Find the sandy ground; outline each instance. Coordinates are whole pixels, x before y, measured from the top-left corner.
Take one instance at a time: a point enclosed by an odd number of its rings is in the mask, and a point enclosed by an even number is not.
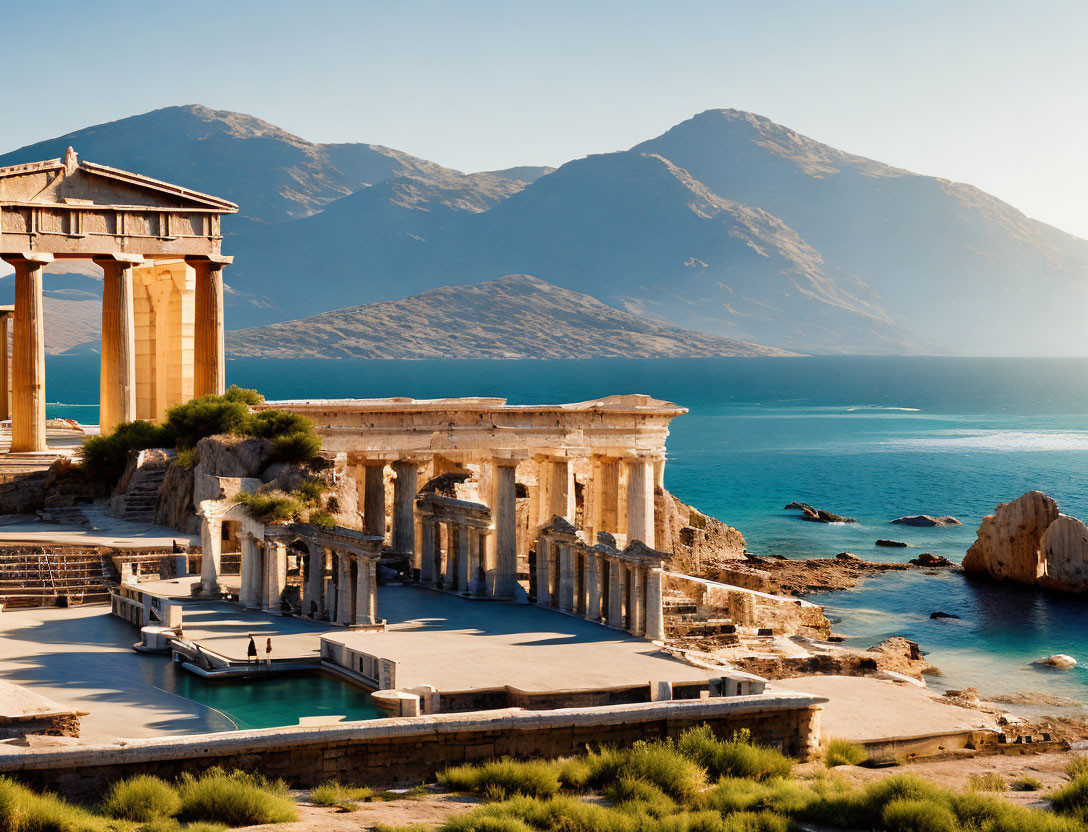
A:
[[[929,690],[907,683],[899,683],[867,677],[827,676],[811,676],[776,681],[774,686],[825,696],[828,700],[820,717],[823,736],[857,741],[980,728],[997,728],[991,714],[950,704]]]

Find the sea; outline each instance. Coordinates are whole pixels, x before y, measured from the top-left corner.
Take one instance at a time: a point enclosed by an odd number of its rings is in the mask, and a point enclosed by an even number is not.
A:
[[[689,409],[671,424],[665,486],[683,500],[743,531],[751,553],[799,558],[825,557],[846,551],[869,560],[904,561],[928,551],[959,562],[974,539],[979,522],[998,505],[1035,488],[1055,497],[1063,512],[1088,520],[1088,359],[987,358],[838,356],[793,358],[617,359],[528,361],[232,360],[227,365],[227,382],[258,389],[268,398],[500,396],[515,404],[574,402],[620,393],[645,393]],[[958,573],[914,570],[871,577],[852,590],[815,595],[849,643],[865,647],[894,634],[916,640],[941,675],[928,680],[937,689],[976,687],[983,696],[1042,693],[1053,699],[1047,703],[1012,708],[1030,714],[1088,712],[1088,696],[1088,601],[967,578]],[[95,356],[58,356],[47,359],[49,414],[97,422],[98,366]],[[854,525],[807,523],[783,506],[796,500],[858,519]],[[897,516],[923,514],[957,516],[962,526],[915,529],[889,523]],[[1032,660],[1055,653],[1069,653],[1084,663],[1069,671],[1039,669]],[[879,537],[908,542],[905,550],[875,547]],[[930,619],[936,610],[959,618]]]

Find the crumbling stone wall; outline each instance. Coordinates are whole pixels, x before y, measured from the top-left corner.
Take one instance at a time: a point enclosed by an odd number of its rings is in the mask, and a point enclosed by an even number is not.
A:
[[[655,489],[655,520],[656,546],[658,550],[675,553],[671,565],[675,570],[700,577],[714,578],[723,567],[736,560],[744,557],[746,542],[740,531],[685,504],[665,489]]]

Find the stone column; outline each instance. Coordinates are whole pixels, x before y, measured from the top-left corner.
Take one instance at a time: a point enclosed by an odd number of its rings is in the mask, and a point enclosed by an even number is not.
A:
[[[385,462],[366,462],[364,480],[364,529],[367,534],[379,536],[384,539],[386,528],[386,500],[384,475]]]
[[[643,615],[643,568],[638,565],[633,565],[628,573],[630,582],[630,593],[629,632],[634,635],[640,635],[644,632]]]
[[[206,260],[188,261],[196,273],[195,292],[194,385],[194,396],[221,395],[225,388],[225,372],[223,294],[223,268],[226,262],[213,262]]]
[[[588,551],[586,557],[586,573],[585,577],[587,592],[587,600],[586,619],[593,621],[601,620],[601,573],[600,556]]]
[[[466,593],[475,596],[480,594],[479,581],[481,546],[485,542],[477,528],[469,526],[466,530],[466,536],[468,540],[468,577],[465,589]]]
[[[420,579],[421,584],[433,584],[436,578],[435,567],[435,525],[430,515],[423,517],[420,528],[421,534]]]
[[[494,459],[493,464],[491,507],[495,531],[493,537],[495,574],[493,596],[509,598],[514,596],[517,584],[516,501],[516,460]]]
[[[571,521],[574,519],[574,489],[571,480],[572,471],[569,460],[565,458],[552,458],[547,461],[544,466],[547,472],[548,485],[547,490],[548,503],[544,522],[548,522],[554,516],[559,516]]]
[[[325,574],[324,551],[319,547],[313,546],[310,552],[306,557],[306,570],[303,597],[303,616],[310,616],[313,610],[313,618],[321,618],[324,608],[324,584]]]
[[[558,579],[556,583],[558,598],[558,608],[565,612],[574,612],[574,580],[572,564],[572,555],[570,541],[562,540],[557,545],[557,559]]]
[[[459,524],[454,522],[447,522],[446,527],[446,557],[444,575],[444,585],[446,589],[458,589],[458,567],[457,563],[458,551],[458,539],[460,535],[461,528]]]
[[[370,624],[376,624],[378,621],[377,604],[377,591],[378,587],[377,576],[377,559],[368,559],[366,563],[368,579],[367,581],[368,589],[368,595],[366,613]]]
[[[550,573],[552,544],[549,538],[541,537],[537,540],[536,551],[536,605],[543,607],[547,607],[551,605],[550,589],[551,585],[551,577]]]
[[[337,583],[339,575],[335,555],[330,548],[322,548],[322,562],[324,566],[326,580],[322,587],[323,607],[323,618],[332,622],[336,622],[336,610],[338,597],[337,590]]]
[[[470,554],[471,544],[469,539],[475,535],[475,529],[464,523],[457,525],[456,543],[457,561],[457,589],[463,594],[471,594],[472,567]]]
[[[338,577],[336,613],[335,623],[342,625],[350,625],[353,621],[353,605],[351,579],[350,559],[346,554],[335,552],[335,556],[337,561]]]
[[[611,627],[624,628],[623,613],[623,596],[624,584],[622,574],[624,570],[624,566],[618,559],[612,558],[608,560],[610,565],[609,574],[609,608],[607,612],[607,622]]]
[[[392,465],[395,476],[394,487],[392,549],[396,554],[413,555],[415,551],[415,528],[414,511],[416,495],[418,488],[418,470],[415,460],[395,460]]]
[[[651,568],[647,571],[645,590],[645,638],[661,641],[665,638],[663,603],[663,571],[659,568]]]
[[[11,418],[10,403],[9,344],[9,313],[1,313],[0,318],[0,420],[7,420]]]
[[[627,504],[627,541],[639,540],[651,548],[655,545],[654,524],[653,462],[643,459],[625,460],[628,475]]]
[[[43,276],[45,265],[53,260],[52,254],[25,253],[5,258],[15,269],[15,299],[12,371],[12,400],[11,415],[12,425],[11,452],[38,452],[47,450],[45,424],[45,378],[44,355]]]
[[[143,262],[143,258],[122,259],[118,257],[112,259],[100,258],[96,260],[104,271],[102,311],[102,333],[100,399],[100,428],[103,433],[111,432],[119,423],[135,421],[137,399],[134,293],[133,266]]]
[[[241,565],[239,601],[245,608],[256,608],[260,606],[259,599],[255,590],[258,584],[255,577],[258,572],[260,565],[253,536],[242,531],[239,535]]]
[[[281,598],[286,585],[287,561],[287,550],[286,541],[274,539],[265,541],[265,574],[266,578],[265,609],[275,614],[282,614]]]
[[[619,496],[619,464],[616,460],[605,457],[594,458],[590,501],[591,509],[589,528],[593,541],[598,532],[604,531],[614,534],[620,532],[618,518]]]
[[[368,559],[363,556],[356,556],[357,577],[355,607],[356,611],[355,620],[356,625],[370,625],[374,624],[371,608],[371,598],[372,594],[371,573]]]
[[[219,582],[221,559],[222,529],[222,520],[218,518],[211,518],[203,517],[201,525],[201,547],[202,551],[201,570],[201,594],[208,596],[217,596],[219,591]]]

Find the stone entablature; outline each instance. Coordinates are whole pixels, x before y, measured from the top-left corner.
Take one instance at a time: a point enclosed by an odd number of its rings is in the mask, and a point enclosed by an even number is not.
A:
[[[635,539],[620,551],[613,536],[604,532],[598,533],[598,543],[591,546],[580,537],[576,528],[562,517],[555,516],[551,523],[541,529],[535,548],[535,604],[552,608],[658,641],[665,639],[663,604],[663,568],[672,555],[655,550]]]
[[[46,265],[62,259],[91,259],[103,269],[100,423],[103,433],[128,420],[162,418],[166,408],[197,396],[224,391],[223,300],[223,267],[232,260],[221,253],[220,215],[238,211],[232,202],[140,175],[85,161],[81,161],[70,147],[64,158],[0,168],[0,257],[15,268],[11,389],[12,452],[46,451],[44,350],[43,275]]]

